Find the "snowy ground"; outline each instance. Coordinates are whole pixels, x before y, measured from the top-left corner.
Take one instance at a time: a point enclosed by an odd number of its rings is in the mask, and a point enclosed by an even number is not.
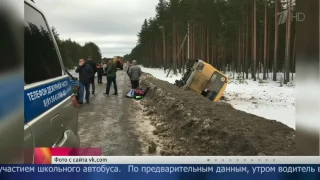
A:
[[[258,116],[273,120],[276,120],[283,123],[290,127],[295,129],[295,91],[294,82],[288,86],[284,84],[281,88],[279,82],[275,82],[270,79],[263,81],[254,81],[250,79],[250,75],[248,80],[241,83],[239,80],[233,80],[232,73],[226,73],[230,78],[230,82],[227,87],[226,91],[224,95],[229,103],[235,108]],[[142,71],[149,73],[159,79],[174,83],[176,80],[181,78],[181,74],[175,75],[170,74],[167,79],[166,75],[168,74],[161,69],[154,69],[142,67]],[[278,74],[279,79],[284,76],[282,74]],[[269,74],[269,77],[272,78],[272,74]],[[262,74],[258,76],[262,79]]]
[[[166,72],[162,69],[155,69],[142,67],[142,71],[146,73],[152,74],[155,77],[161,80],[168,81],[170,83],[174,84],[176,79],[177,80],[180,79],[182,76],[182,74],[179,74],[175,75],[171,72],[168,77],[166,77],[168,72]]]

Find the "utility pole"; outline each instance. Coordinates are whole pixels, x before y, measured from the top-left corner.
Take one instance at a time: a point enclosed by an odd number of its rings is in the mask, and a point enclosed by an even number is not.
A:
[[[187,38],[188,34],[186,34],[183,41],[181,45],[178,53],[177,54],[177,55],[174,60],[176,60],[178,57],[183,47],[183,45],[184,45]],[[171,67],[168,72],[166,77],[168,77],[170,73],[171,69]],[[184,72],[183,71],[183,73],[184,73]]]
[[[188,39],[187,52],[187,57],[189,60],[190,56],[190,37],[189,39],[190,31],[190,25],[188,22],[188,34],[187,35]]]
[[[184,39],[182,43],[179,51],[176,57],[176,59],[179,55],[185,43],[186,38],[188,42],[187,43],[187,57],[189,60],[190,56],[190,50],[189,52],[190,48],[190,44],[189,33],[190,27],[188,22],[188,29],[187,34],[186,34]],[[168,77],[170,73],[171,69],[171,67],[168,72],[166,77]],[[182,72],[183,76],[184,74],[184,69]]]
[[[187,33],[187,62],[190,58],[190,25],[188,22]],[[185,71],[185,64],[183,67],[182,75],[184,75]]]

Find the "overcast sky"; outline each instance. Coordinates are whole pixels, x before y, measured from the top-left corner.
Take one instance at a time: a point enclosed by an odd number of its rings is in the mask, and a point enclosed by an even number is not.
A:
[[[82,44],[89,41],[95,42],[100,48],[103,57],[112,57],[118,55],[122,55],[130,53],[132,48],[136,45],[137,39],[137,35],[145,18],[155,17],[155,7],[159,0],[34,0],[36,4],[45,14],[49,22],[50,26],[54,26],[62,39],[70,38]]]

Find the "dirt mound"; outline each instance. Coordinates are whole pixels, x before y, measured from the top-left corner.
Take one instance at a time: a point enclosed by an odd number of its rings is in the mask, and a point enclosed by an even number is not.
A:
[[[155,78],[148,74],[144,74],[141,79],[141,86],[151,88],[142,103],[148,107],[148,115],[154,114],[153,123],[157,129],[154,134],[170,139],[172,143],[167,145],[167,150],[161,153],[165,155],[261,155],[294,155],[295,151],[295,131],[280,122],[263,118],[234,109],[231,105],[222,102],[214,103],[210,101],[202,96],[190,91],[184,91],[169,83]]]

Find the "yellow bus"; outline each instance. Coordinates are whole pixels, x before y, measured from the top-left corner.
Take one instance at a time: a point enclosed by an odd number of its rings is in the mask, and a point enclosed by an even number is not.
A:
[[[117,68],[118,68],[122,70],[123,70],[123,59],[119,56],[114,56],[113,61],[115,64],[116,62]]]
[[[190,89],[200,94],[201,94],[212,101],[216,102],[219,101],[223,94],[226,89],[228,83],[228,79],[226,75],[219,71],[211,65],[207,63],[202,60],[196,59],[198,60],[192,60],[187,62],[187,71],[181,81],[179,82],[176,81],[176,85],[180,83],[179,87],[183,86],[184,89]]]

